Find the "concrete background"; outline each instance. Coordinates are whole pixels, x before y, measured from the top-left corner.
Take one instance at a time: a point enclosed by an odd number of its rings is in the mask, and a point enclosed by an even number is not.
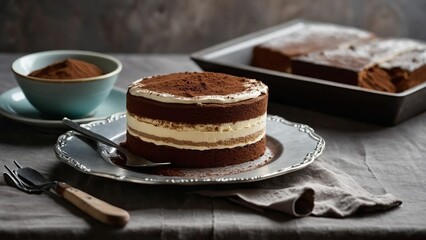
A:
[[[0,52],[30,52],[55,49],[79,49],[106,52],[137,53],[190,53],[227,40],[290,20],[300,18],[353,26],[369,30],[383,36],[408,37],[426,41],[426,31],[423,25],[426,24],[426,1],[422,0],[101,0],[39,0],[35,1],[21,0],[0,0]]]

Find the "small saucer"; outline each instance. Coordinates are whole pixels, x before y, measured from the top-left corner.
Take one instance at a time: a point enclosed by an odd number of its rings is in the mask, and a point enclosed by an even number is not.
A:
[[[0,115],[1,115],[15,121],[38,127],[47,128],[64,128],[61,119],[50,119],[46,118],[28,102],[20,87],[16,87],[5,92],[0,95]],[[106,118],[115,113],[123,112],[127,109],[125,105],[126,99],[126,95],[125,90],[118,88],[113,88],[113,89],[105,101],[98,107],[86,118],[75,119],[73,120],[79,123],[83,123],[90,122]]]

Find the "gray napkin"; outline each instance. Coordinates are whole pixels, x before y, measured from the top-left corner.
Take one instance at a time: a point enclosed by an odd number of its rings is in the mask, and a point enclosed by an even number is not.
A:
[[[329,164],[321,159],[317,159],[309,166],[299,171],[253,184],[249,188],[213,190],[208,190],[197,192],[200,195],[212,197],[225,197],[234,202],[256,210],[263,211],[266,209],[270,209],[290,214],[297,217],[311,215],[325,217],[346,217],[351,215],[359,210],[366,211],[371,211],[386,210],[402,204],[401,200],[391,194],[375,195],[368,192],[357,183],[347,174]]]

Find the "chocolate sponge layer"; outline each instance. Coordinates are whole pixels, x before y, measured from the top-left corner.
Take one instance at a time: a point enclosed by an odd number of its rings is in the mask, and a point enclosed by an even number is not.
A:
[[[181,149],[165,146],[157,145],[143,141],[127,133],[127,140],[126,147],[131,151],[146,158],[151,161],[156,162],[171,162],[173,166],[198,168],[215,167],[224,166],[241,163],[256,159],[263,155],[266,148],[266,137],[255,143],[241,147],[222,149],[213,149],[206,151]]]
[[[157,119],[175,122],[180,122],[192,124],[210,124],[234,122],[251,119],[263,115],[267,110],[268,94],[263,94],[256,98],[240,102],[225,104],[182,104],[164,103],[132,95],[127,92],[127,111],[131,114],[152,119]]]

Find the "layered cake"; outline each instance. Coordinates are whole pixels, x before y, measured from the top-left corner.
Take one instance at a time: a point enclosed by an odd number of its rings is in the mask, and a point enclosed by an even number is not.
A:
[[[412,40],[406,39],[376,39],[371,41],[323,50],[296,57],[292,59],[293,73],[299,75],[359,86],[365,88],[388,92],[396,92],[399,90],[385,72],[380,69],[381,63],[388,62],[388,65],[396,65],[389,62],[401,55],[416,49],[423,49],[424,45]]]
[[[401,54],[393,58],[386,61],[381,62],[369,68],[368,71],[375,74],[375,76],[380,76],[393,84],[395,87],[396,92],[402,92],[426,81],[426,47],[422,49],[415,49]]]
[[[174,166],[193,167],[210,167],[223,166],[245,162],[256,159],[264,153],[266,146],[265,128],[268,97],[268,87],[257,80],[217,73],[205,72],[198,73],[177,73],[146,78],[136,81],[130,85],[127,94],[127,136],[126,145],[129,150],[154,162],[171,162]]]
[[[359,41],[374,38],[372,33],[358,29],[328,24],[303,24],[301,28],[299,28],[295,31],[290,31],[266,42],[256,46],[253,49],[251,65],[258,67],[265,68],[278,71],[292,73],[291,58],[309,53],[314,52],[344,44],[348,44]]]

